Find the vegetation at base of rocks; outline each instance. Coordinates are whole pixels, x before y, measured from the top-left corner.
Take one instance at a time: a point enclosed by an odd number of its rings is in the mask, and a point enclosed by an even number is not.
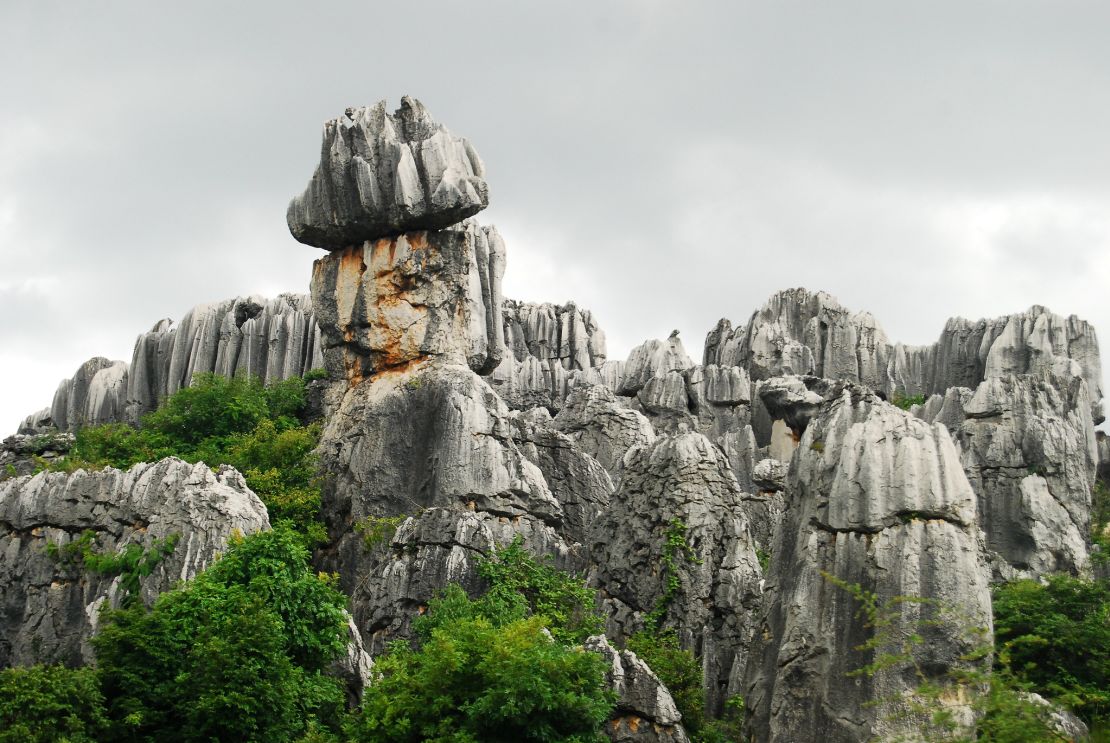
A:
[[[579,644],[589,636],[604,633],[604,619],[596,608],[596,594],[587,587],[582,579],[539,561],[523,547],[523,540],[518,536],[506,547],[494,550],[491,556],[478,561],[478,574],[490,585],[483,598],[489,606],[498,603],[510,604],[516,600],[515,596],[522,597],[530,614],[547,617],[548,630],[557,641],[564,644]]]
[[[1105,565],[1110,563],[1110,520],[1110,490],[1104,482],[1097,481],[1092,491],[1091,522],[1091,540],[1093,544],[1098,546],[1098,550],[1092,551],[1092,559],[1098,564]]]
[[[382,544],[388,544],[396,532],[397,528],[409,517],[404,514],[394,516],[384,517],[369,516],[354,523],[354,530],[362,535],[365,549],[372,550]]]
[[[1062,575],[1051,576],[1043,583],[1031,580],[1020,580],[997,587],[994,592],[995,633],[997,659],[1031,690],[1070,708],[1087,723],[1105,725],[1110,723],[1110,581],[1093,581]]]
[[[909,411],[915,405],[923,405],[926,400],[924,395],[907,396],[896,391],[891,398],[891,403],[902,410]]]
[[[645,629],[632,635],[626,647],[648,664],[670,692],[682,717],[682,723],[692,740],[698,741],[705,726],[705,694],[702,683],[702,667],[692,652],[681,647],[677,633],[673,630]]]
[[[480,597],[472,600],[459,585],[450,585],[414,623],[416,647],[400,640],[391,645],[388,653],[375,662],[376,681],[366,690],[361,708],[348,727],[349,736],[360,743],[433,741],[488,742],[544,741],[589,742],[606,740],[600,730],[616,700],[604,683],[605,664],[598,654],[584,652],[577,643],[601,623],[593,608],[594,595],[578,580],[536,560],[516,541],[481,564],[480,571],[491,587]]]
[[[1064,743],[1066,739],[1054,730],[1050,721],[1050,709],[1033,701],[1028,692],[1036,690],[1015,669],[1001,637],[996,635],[993,643],[988,632],[965,619],[962,624],[969,651],[959,658],[960,663],[947,668],[939,675],[928,673],[916,657],[916,649],[926,643],[923,634],[928,628],[942,624],[952,626],[957,617],[952,609],[933,599],[911,596],[897,596],[884,601],[875,593],[822,572],[826,580],[851,594],[858,604],[857,615],[872,632],[871,639],[856,648],[873,659],[847,675],[872,677],[881,672],[909,673],[919,681],[911,694],[888,700],[876,700],[875,704],[889,703],[896,709],[891,718],[914,720],[915,732],[906,739],[936,741],[940,743]],[[943,703],[946,699],[959,698],[965,692],[977,720],[975,730],[969,731],[961,726],[953,710]],[[901,624],[907,603],[922,606],[922,617],[908,632]],[[996,650],[993,669],[988,670],[984,661]]]
[[[664,622],[668,610],[681,591],[680,562],[698,565],[702,562],[688,542],[687,527],[683,519],[675,517],[667,524],[660,561],[663,584],[663,591],[652,610],[644,616],[644,628],[630,637],[627,647],[647,663],[669,690],[682,717],[683,724],[694,743],[716,743],[728,728],[729,720],[705,720],[705,692],[702,682],[702,669],[694,653],[681,647],[678,635],[673,629],[664,629]]]
[[[72,743],[95,743],[108,731],[108,721],[95,670],[90,668],[73,669],[57,666],[31,666],[0,670],[0,743],[53,743],[57,741]]]
[[[329,379],[329,372],[324,368],[317,367],[308,371],[302,376],[305,383],[320,380],[325,380]]]
[[[150,609],[139,603],[102,613],[100,631],[93,639],[96,669],[39,668],[11,670],[0,676],[0,718],[4,730],[49,731],[42,737],[4,738],[0,740],[141,741],[297,741],[311,733],[318,736],[338,734],[345,716],[345,693],[340,683],[324,671],[345,649],[347,641],[346,597],[335,588],[336,578],[312,573],[301,537],[286,526],[274,530],[232,539],[227,553],[192,581],[161,595]]]
[[[161,539],[154,539],[150,547],[145,549],[139,543],[130,543],[117,552],[97,551],[94,546],[97,536],[93,530],[85,530],[79,537],[60,547],[53,543],[48,543],[46,549],[48,555],[62,564],[83,568],[93,573],[109,576],[119,575],[123,598],[122,603],[126,605],[138,599],[141,579],[151,574],[156,566],[166,557],[173,553],[180,538],[180,534],[173,534]]]
[[[140,605],[104,614],[104,626],[93,641],[100,680],[114,734],[105,740],[262,740],[285,741],[298,737],[311,719],[324,722],[342,717],[345,696],[338,682],[322,672],[346,647],[345,597],[336,590],[334,578],[311,573],[307,553],[298,536],[285,527],[232,540],[228,553],[190,583],[160,596],[150,610]]]
[[[192,385],[169,396],[157,410],[145,416],[137,429],[125,424],[107,424],[78,430],[73,448],[64,460],[45,466],[54,470],[98,469],[109,465],[123,470],[139,462],[153,462],[171,455],[192,463],[203,462],[214,468],[224,464],[237,468],[266,506],[272,522],[290,522],[309,545],[325,541],[326,533],[319,516],[321,493],[314,451],[319,441],[320,425],[301,425],[297,417],[305,406],[305,382],[299,377],[264,385],[256,378],[238,376],[232,378],[206,373],[195,375]]]

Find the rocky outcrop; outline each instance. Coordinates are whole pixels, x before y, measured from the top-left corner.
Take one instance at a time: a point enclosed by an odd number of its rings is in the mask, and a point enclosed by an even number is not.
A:
[[[554,411],[560,408],[571,387],[580,382],[603,383],[600,370],[606,362],[605,335],[590,312],[579,308],[574,304],[559,305],[526,303],[507,300],[502,305],[506,351],[490,379],[490,384],[511,408],[524,410],[540,405]]]
[[[590,527],[608,506],[614,487],[610,475],[596,459],[580,449],[570,437],[554,429],[551,417],[546,408],[536,408],[524,413],[514,411],[510,416],[514,441],[526,458],[539,468],[553,495],[563,509],[564,517],[561,533],[572,543],[586,544]]]
[[[474,215],[488,206],[488,187],[484,179],[484,166],[469,141],[452,135],[445,127],[435,122],[420,101],[405,96],[398,111],[388,114],[384,100],[371,107],[348,108],[342,116],[325,123],[319,163],[304,193],[291,201],[286,214],[290,233],[302,243],[333,251],[387,236],[422,230],[440,230]]]
[[[684,648],[694,651],[702,663],[710,712],[719,713],[725,697],[739,692],[762,576],[737,485],[725,458],[709,440],[696,432],[657,438],[654,442],[636,447],[628,453],[620,486],[591,532],[592,585],[598,587],[611,638],[626,638],[643,627],[648,614],[658,615],[660,628],[675,629]]]
[[[944,422],[959,444],[962,465],[977,496],[979,521],[986,534],[988,547],[998,556],[994,567],[995,579],[1045,575],[1055,572],[1086,573],[1090,567],[1088,540],[1092,489],[1095,485],[1098,456],[1097,440],[1089,412],[1091,405],[1085,381],[1079,376],[1060,377],[1050,373],[989,377],[974,390],[951,388],[944,398],[934,395],[918,413],[926,420]]]
[[[596,459],[610,475],[614,483],[619,481],[625,455],[631,448],[654,441],[656,434],[648,419],[642,414],[623,405],[607,386],[585,384],[572,389],[564,406],[554,418],[553,422],[556,429],[569,437],[579,449]]]
[[[0,481],[16,477],[33,474],[43,465],[56,461],[67,454],[75,442],[74,434],[52,431],[47,433],[37,434],[15,434],[0,441]]]
[[[652,670],[631,651],[614,649],[604,636],[592,636],[585,641],[585,650],[600,654],[606,664],[606,684],[615,694],[617,701],[610,719],[603,730],[614,743],[685,743],[689,740],[681,723],[681,716],[670,693]]]
[[[66,549],[89,531],[95,537],[92,546],[98,553],[115,553],[134,543],[148,550],[155,542],[176,535],[176,546],[140,583],[140,597],[147,602],[179,581],[190,579],[226,550],[228,538],[235,530],[245,535],[270,527],[266,509],[236,470],[224,466],[215,474],[203,463],[194,465],[172,458],[149,464],[138,464],[125,472],[109,468],[95,473],[79,470],[71,474],[47,472],[0,482],[0,612],[0,667],[38,663],[78,664],[92,660],[88,640],[95,629],[102,604],[117,606],[122,597],[121,576],[93,573]]]
[[[778,292],[742,326],[735,328],[724,318],[706,338],[704,362],[744,367],[755,381],[783,375],[808,375],[855,382],[890,396],[896,393],[908,396],[942,394],[951,387],[975,388],[982,380],[996,376],[1056,371],[1076,363],[1075,372],[1087,382],[1095,422],[1101,422],[1101,368],[1095,331],[1088,323],[1074,316],[1064,318],[1036,305],[1025,312],[994,319],[973,321],[957,318],[948,321],[936,344],[917,347],[891,343],[869,313],[851,313],[826,293],[795,289]]]
[[[823,392],[824,402],[808,422],[791,462],[785,489],[789,505],[773,549],[761,625],[756,631],[746,678],[750,732],[760,741],[856,741],[921,736],[926,722],[918,716],[901,714],[923,678],[953,687],[940,698],[964,727],[973,724],[965,693],[956,688],[948,672],[964,663],[963,657],[982,641],[970,628],[991,626],[988,578],[976,517],[975,494],[961,468],[956,448],[944,427],[915,419],[860,386],[831,383]],[[908,636],[923,636],[906,661],[871,674],[848,676],[874,660],[879,652],[898,652]],[[860,612],[852,587],[875,595],[881,611],[889,610],[880,635]],[[791,414],[769,402],[772,414],[781,418]]]
[[[541,470],[526,457],[514,441],[508,409],[484,381],[465,366],[446,365],[430,360],[404,370],[385,371],[354,385],[334,385],[320,447],[321,465],[328,474],[323,506],[333,547],[323,558],[326,568],[339,572],[344,590],[352,596],[352,613],[372,653],[381,649],[388,640],[404,634],[415,611],[452,581],[473,589],[477,587],[476,558],[519,535],[533,553],[554,555],[561,566],[573,565],[570,546],[561,535],[566,513],[549,488]],[[384,540],[393,546],[387,550],[368,550],[360,529],[380,518],[405,514],[413,517]]]
[[[504,244],[496,230],[470,221],[456,228],[434,232],[418,232],[370,241],[331,253],[315,262],[313,269],[312,295],[322,335],[325,363],[333,378],[347,378],[352,384],[382,370],[397,369],[434,357],[441,363],[466,365],[482,374],[492,371],[499,363],[504,345],[501,311],[501,279],[505,266]]]
[[[311,303],[307,295],[283,294],[271,299],[251,295],[193,307],[178,324],[164,318],[136,339],[131,365],[98,357],[83,364],[71,379],[63,380],[48,411],[30,415],[19,428],[29,434],[51,427],[72,432],[83,426],[112,422],[137,423],[143,414],[156,409],[162,399],[190,384],[194,374],[206,372],[230,376],[242,374],[270,382],[300,376],[311,369],[323,366],[319,335]]]

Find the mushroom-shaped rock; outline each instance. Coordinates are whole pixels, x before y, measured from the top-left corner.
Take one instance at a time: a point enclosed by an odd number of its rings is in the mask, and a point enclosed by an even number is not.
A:
[[[488,191],[481,159],[467,140],[451,134],[444,126],[435,122],[420,101],[405,96],[397,112],[387,113],[384,99],[371,107],[348,108],[343,115],[324,124],[320,162],[304,193],[292,200],[287,211],[287,221],[291,234],[302,243],[332,251],[374,239],[413,231],[442,229],[474,215],[488,206]]]

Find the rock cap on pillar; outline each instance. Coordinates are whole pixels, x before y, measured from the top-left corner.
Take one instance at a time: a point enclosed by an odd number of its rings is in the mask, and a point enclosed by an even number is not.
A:
[[[419,101],[405,95],[397,112],[387,113],[384,99],[373,106],[348,108],[343,115],[324,124],[320,162],[304,193],[292,200],[287,211],[287,223],[294,238],[303,243],[328,250],[336,250],[375,239],[420,230],[438,230],[460,222],[488,207],[488,188],[481,159],[467,140],[454,135],[435,121]]]

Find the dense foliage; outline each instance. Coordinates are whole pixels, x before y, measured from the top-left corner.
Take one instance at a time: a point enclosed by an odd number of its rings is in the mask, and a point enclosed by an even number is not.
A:
[[[45,743],[57,741],[72,743],[91,743],[100,739],[107,730],[108,722],[105,716],[103,700],[93,669],[70,669],[62,667],[33,666],[24,668],[13,668],[0,671],[0,743]]]
[[[705,696],[702,681],[702,668],[691,651],[682,649],[675,631],[656,631],[644,630],[633,635],[628,642],[628,648],[647,663],[669,690],[682,717],[683,724],[690,736],[697,739],[705,723]]]
[[[1049,577],[1045,584],[1030,580],[1017,581],[998,587],[994,595],[995,627],[998,657],[1013,670],[1016,677],[1043,695],[1070,707],[1087,722],[1110,722],[1110,582],[1085,580],[1062,575]]]
[[[355,740],[366,742],[445,741],[459,742],[564,741],[568,743],[603,740],[600,729],[615,701],[603,684],[604,664],[599,656],[582,651],[576,644],[600,624],[590,591],[573,578],[535,560],[517,542],[482,564],[482,573],[491,586],[479,599],[470,599],[459,586],[450,586],[414,624],[418,647],[397,641],[374,668],[381,676],[366,692],[361,711],[350,731]]]
[[[312,573],[301,536],[284,526],[232,541],[227,554],[192,581],[160,596],[149,610],[140,603],[102,614],[100,631],[93,639],[97,669],[35,668],[9,670],[0,677],[0,724],[14,736],[0,740],[139,741],[294,741],[307,732],[337,732],[345,715],[345,692],[338,681],[323,671],[347,647],[346,598],[335,589],[333,578]],[[21,734],[29,729],[42,737]]]
[[[71,471],[82,467],[88,469],[110,466],[125,469],[136,463],[174,456],[189,462],[204,462],[214,467],[224,463],[233,466],[244,475],[249,486],[264,501],[272,522],[288,521],[304,536],[308,544],[324,540],[324,529],[319,521],[320,491],[313,452],[320,438],[317,425],[301,425],[298,418],[305,401],[305,380],[294,378],[264,386],[257,378],[239,377],[230,378],[208,373],[195,375],[192,385],[169,396],[157,410],[145,416],[139,429],[125,424],[108,424],[80,429],[71,453],[54,467]]]

